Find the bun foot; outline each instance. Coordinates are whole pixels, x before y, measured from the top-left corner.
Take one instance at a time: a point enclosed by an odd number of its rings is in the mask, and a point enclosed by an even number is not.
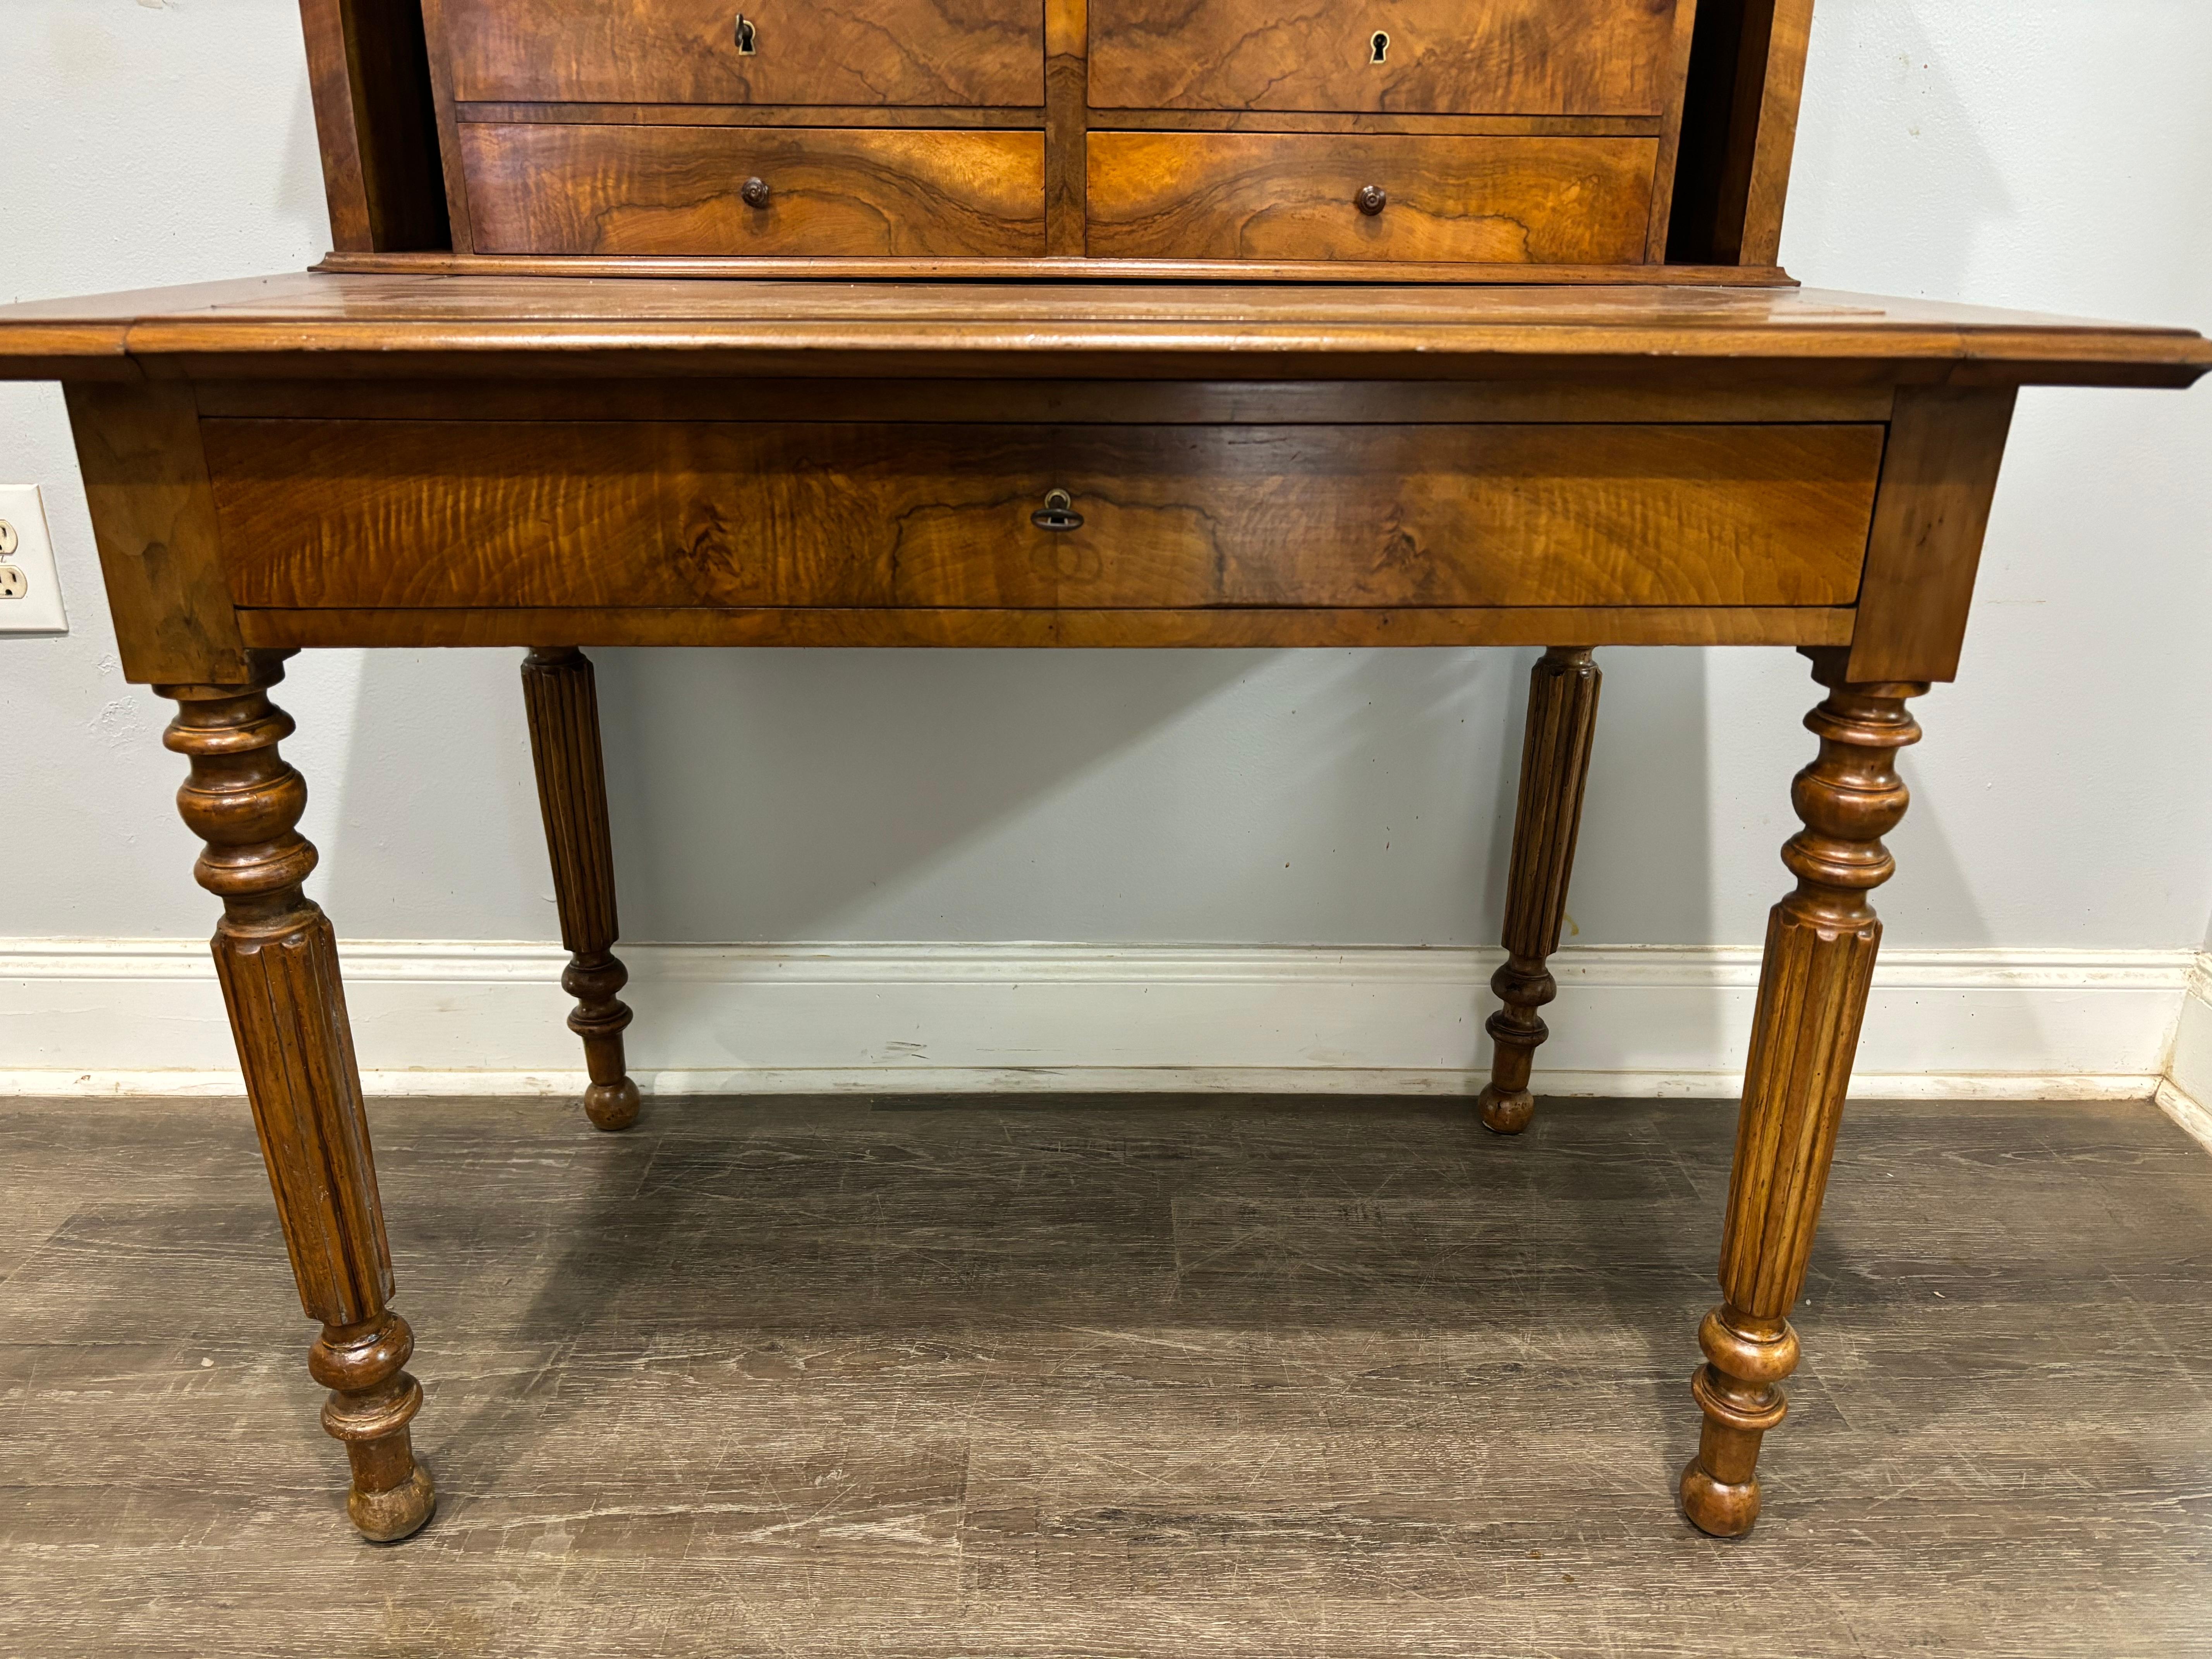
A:
[[[640,1091],[633,1080],[626,1076],[613,1084],[591,1084],[584,1094],[584,1106],[590,1122],[602,1132],[619,1132],[635,1124],[641,1109]]]
[[[381,1492],[351,1492],[348,1499],[348,1512],[354,1524],[367,1540],[380,1543],[395,1542],[414,1534],[430,1519],[436,1505],[434,1483],[427,1466],[416,1462],[410,1479],[398,1487]]]
[[[1693,1458],[1684,1468],[1679,1485],[1679,1497],[1683,1515],[1699,1530],[1711,1536],[1728,1538],[1741,1536],[1752,1531],[1761,1509],[1760,1485],[1755,1476],[1738,1485],[1717,1481]]]
[[[1477,1099],[1483,1127],[1500,1135],[1517,1134],[1527,1129],[1533,1120],[1534,1101],[1532,1093],[1525,1089],[1502,1089],[1494,1084],[1485,1087]]]

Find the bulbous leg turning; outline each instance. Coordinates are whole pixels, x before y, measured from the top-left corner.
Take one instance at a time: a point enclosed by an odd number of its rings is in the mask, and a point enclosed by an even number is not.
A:
[[[427,1522],[434,1510],[435,1493],[429,1469],[413,1457],[409,1425],[422,1407],[422,1387],[403,1368],[412,1350],[412,1332],[403,1317],[390,1313],[354,1327],[325,1327],[309,1352],[310,1375],[331,1391],[322,1413],[323,1427],[347,1447],[353,1477],[347,1510],[356,1528],[372,1541],[392,1542],[410,1536]]]
[[[1794,781],[1792,802],[1804,826],[1782,853],[1798,884],[1771,913],[1738,1129],[1719,1275],[1724,1302],[1705,1318],[1698,1335],[1706,1361],[1692,1382],[1704,1419],[1698,1453],[1681,1474],[1679,1493],[1685,1516],[1710,1534],[1736,1537],[1753,1528],[1762,1502],[1755,1468],[1765,1435],[1782,1421],[1787,1406],[1780,1384],[1797,1367],[1800,1343],[1787,1318],[1802,1289],[1882,928],[1867,896],[1895,867],[1881,838],[1901,820],[1910,797],[1895,771],[1896,753],[1921,735],[1905,703],[1929,689],[1921,683],[1849,684],[1844,677],[1847,652],[1826,648],[1807,652],[1828,696],[1805,722],[1820,740],[1820,754]]]
[[[1764,1434],[1781,1423],[1788,1407],[1778,1383],[1796,1369],[1799,1357],[1797,1337],[1785,1321],[1756,1322],[1733,1308],[1723,1307],[1706,1315],[1698,1336],[1709,1362],[1692,1379],[1692,1392],[1705,1414],[1698,1451],[1682,1472],[1678,1492],[1685,1514],[1698,1528],[1715,1536],[1733,1537],[1749,1532],[1758,1516],[1762,1499],[1755,1467]]]
[[[1503,942],[1509,958],[1492,976],[1492,988],[1504,1005],[1486,1024],[1493,1042],[1492,1076],[1477,1099],[1483,1126],[1501,1134],[1520,1133],[1533,1120],[1534,1097],[1528,1087],[1535,1052],[1549,1035],[1538,1010],[1555,999],[1558,987],[1545,962],[1559,945],[1602,680],[1589,647],[1552,647],[1532,668],[1511,858],[1508,906]]]

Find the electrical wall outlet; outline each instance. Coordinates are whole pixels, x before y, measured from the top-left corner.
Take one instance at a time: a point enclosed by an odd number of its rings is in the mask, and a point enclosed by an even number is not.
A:
[[[0,485],[0,634],[58,635],[69,631],[58,579],[52,545],[38,487],[31,485]]]

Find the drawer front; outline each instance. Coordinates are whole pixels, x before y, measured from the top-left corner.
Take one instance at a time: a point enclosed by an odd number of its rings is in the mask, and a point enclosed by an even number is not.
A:
[[[1042,12],[1036,0],[441,0],[454,96],[460,100],[576,102],[974,106],[1036,106],[1042,102]],[[739,16],[750,27],[749,52],[740,49]]]
[[[1866,425],[1018,426],[852,423],[336,422],[212,419],[203,426],[231,592],[243,607],[725,606],[1102,608],[1692,605],[1836,606],[1853,604],[1867,544],[1884,428]],[[1054,489],[1069,492],[1079,528],[1042,529],[1032,520]]]
[[[1036,131],[796,129],[476,123],[459,128],[476,252],[569,255],[997,256],[1044,253],[1044,137]]]
[[[1660,117],[1669,105],[1675,0],[1361,0],[1358,5],[1281,4],[1280,0],[1090,0],[1090,102],[1094,108],[1170,109]]]
[[[1237,259],[1354,259],[1560,264],[1642,263],[1649,231],[1657,141],[1637,138],[1559,138],[1246,134],[1215,132],[1092,132],[1087,140],[1088,253],[1094,257]]]

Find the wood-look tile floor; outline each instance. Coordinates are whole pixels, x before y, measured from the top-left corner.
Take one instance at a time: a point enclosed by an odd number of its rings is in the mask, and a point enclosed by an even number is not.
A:
[[[1139,1099],[655,1101],[637,1131],[607,1138],[549,1102],[392,1101],[373,1109],[384,1197],[428,1403],[416,1426],[442,1497],[428,1530],[394,1548],[359,1542],[339,1510],[342,1452],[319,1431],[301,1319],[244,1108],[233,1102],[0,1102],[0,1656],[1434,1656],[2206,1655],[2212,1644],[2212,1160],[2148,1105],[1861,1105],[1850,1114],[1801,1323],[1809,1355],[1767,1459],[1767,1516],[1747,1542],[1707,1540],[1676,1518],[1669,1494],[1696,1431],[1686,1382],[1711,1282],[1734,1113],[1713,1103],[1546,1103],[1527,1138],[1488,1138],[1459,1103]]]

